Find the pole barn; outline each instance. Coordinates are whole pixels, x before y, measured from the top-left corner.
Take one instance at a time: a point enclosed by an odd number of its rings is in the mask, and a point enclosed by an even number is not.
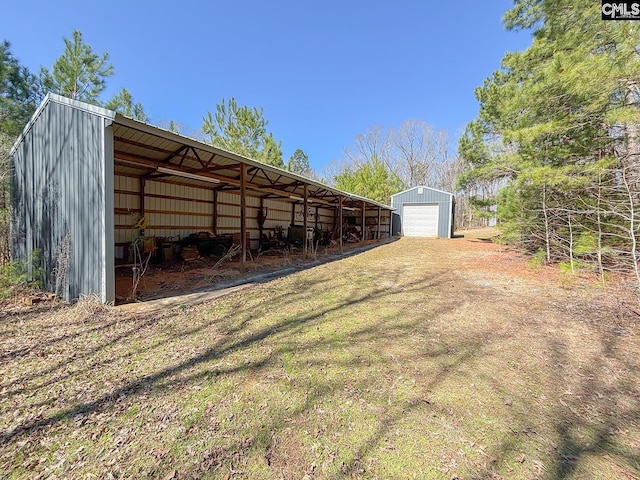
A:
[[[216,237],[227,237],[241,247],[240,268],[243,272],[249,250],[261,245],[266,235],[279,229],[294,233],[303,239],[303,258],[307,257],[307,238],[311,229],[332,233],[338,246],[347,235],[342,224],[359,231],[358,241],[387,239],[391,236],[391,207],[369,199],[338,190],[318,182],[127,117],[115,112],[50,93],[38,108],[11,151],[11,226],[12,260],[26,260],[38,253],[44,273],[44,289],[61,293],[64,300],[73,301],[82,295],[97,294],[104,303],[115,301],[115,266],[130,261],[132,241],[140,240],[158,242],[168,238],[184,238],[195,232],[205,231]]]

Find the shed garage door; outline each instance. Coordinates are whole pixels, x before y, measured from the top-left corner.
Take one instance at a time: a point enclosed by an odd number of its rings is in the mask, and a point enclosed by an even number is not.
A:
[[[403,206],[402,219],[402,228],[404,236],[417,237],[438,237],[438,231],[439,209],[439,204],[406,204]]]

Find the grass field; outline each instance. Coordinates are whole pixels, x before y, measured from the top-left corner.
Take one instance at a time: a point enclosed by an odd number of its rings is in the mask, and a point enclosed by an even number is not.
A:
[[[85,301],[73,307],[5,307],[0,316],[0,478],[158,478],[341,479],[345,478],[416,479],[640,479],[640,332],[637,302],[588,275],[565,277],[553,268],[529,268],[525,259],[475,234],[451,240],[404,239],[363,253],[247,289],[206,304],[176,307],[158,314],[135,314]]]

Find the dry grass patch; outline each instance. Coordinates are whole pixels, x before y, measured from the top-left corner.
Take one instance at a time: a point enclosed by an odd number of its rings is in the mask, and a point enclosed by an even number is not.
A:
[[[640,414],[639,343],[636,319],[623,308],[607,308],[612,293],[585,280],[568,285],[552,271],[529,270],[524,259],[489,242],[469,237],[451,240],[407,239],[236,293],[206,305],[177,307],[160,315],[127,316],[114,308],[15,311],[0,318],[0,433],[0,472],[7,478],[338,478],[541,478],[640,478]]]

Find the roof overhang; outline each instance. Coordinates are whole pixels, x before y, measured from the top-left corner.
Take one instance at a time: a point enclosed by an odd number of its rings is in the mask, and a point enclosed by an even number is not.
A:
[[[338,207],[341,199],[343,207],[359,210],[363,207],[394,210],[389,206],[367,198],[339,190],[319,182],[267,164],[220,149],[208,144],[128,117],[114,111],[55,94],[49,93],[35,112],[11,150],[11,156],[47,105],[53,102],[103,117],[107,126],[112,129],[113,137],[115,173],[122,175],[171,183],[212,188],[227,191],[241,190],[241,166],[246,165],[245,187],[248,195],[265,198],[275,198],[291,202],[303,202],[306,194],[308,202],[320,206]]]
[[[241,190],[241,165],[246,165],[247,176],[245,186],[249,195],[265,198],[275,198],[290,202],[303,202],[306,190],[308,202],[320,206],[337,207],[341,198],[344,207],[356,209],[367,208],[393,209],[389,206],[363,197],[339,190],[303,176],[247,158],[202,142],[116,113],[111,126],[113,132],[115,173],[124,175],[227,191]]]

